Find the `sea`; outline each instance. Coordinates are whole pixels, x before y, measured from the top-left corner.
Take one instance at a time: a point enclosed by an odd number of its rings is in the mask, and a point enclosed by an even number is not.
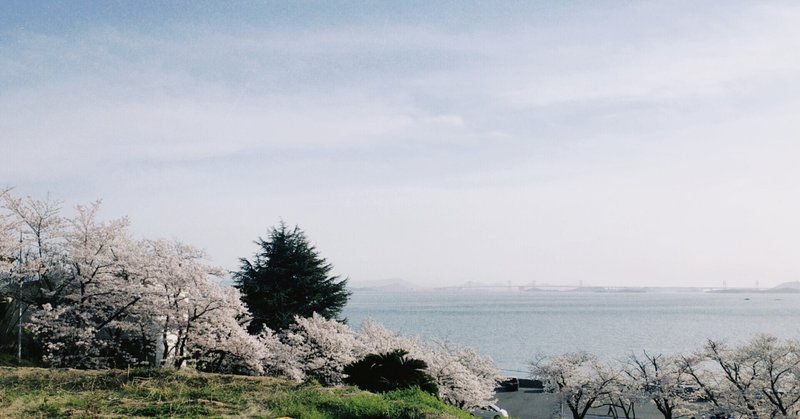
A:
[[[454,290],[399,292],[372,292],[355,290],[342,314],[356,331],[365,319],[373,319],[402,335],[447,341],[450,345],[471,347],[493,359],[497,367],[510,376],[528,376],[531,361],[540,357],[575,351],[586,351],[606,359],[626,360],[632,354],[664,354],[687,353],[700,349],[709,338],[733,345],[741,343],[758,334],[764,333],[787,339],[800,339],[800,294],[670,292],[545,292]]]

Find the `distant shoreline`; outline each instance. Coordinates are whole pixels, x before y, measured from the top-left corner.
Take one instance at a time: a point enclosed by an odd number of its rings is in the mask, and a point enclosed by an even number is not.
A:
[[[800,289],[792,288],[772,288],[766,289],[744,288],[720,288],[698,287],[565,287],[549,287],[495,286],[491,285],[483,286],[477,285],[475,286],[453,286],[424,288],[420,287],[350,287],[349,290],[355,292],[383,292],[387,293],[398,292],[463,291],[498,292],[553,293],[675,293],[708,293],[731,294],[800,294]]]
[[[747,293],[770,294],[793,294],[800,293],[800,281],[786,282],[770,288],[758,288],[714,287],[658,286],[603,286],[564,285],[548,284],[532,282],[527,284],[468,282],[459,285],[432,287],[420,285],[400,279],[386,279],[384,280],[364,281],[348,284],[349,291],[366,292],[406,292],[429,291],[464,291],[531,292],[576,292],[599,293]]]

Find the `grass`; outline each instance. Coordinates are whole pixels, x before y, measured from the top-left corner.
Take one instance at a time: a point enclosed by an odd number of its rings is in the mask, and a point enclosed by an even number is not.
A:
[[[134,417],[238,417],[269,418],[288,417],[300,419],[397,418],[471,418],[470,414],[445,404],[434,397],[417,389],[404,390],[375,395],[352,387],[327,388],[312,384],[298,384],[291,381],[269,377],[249,377],[201,373],[192,371],[156,370],[148,369],[95,371],[10,367],[0,367],[0,417],[81,417],[85,418]]]

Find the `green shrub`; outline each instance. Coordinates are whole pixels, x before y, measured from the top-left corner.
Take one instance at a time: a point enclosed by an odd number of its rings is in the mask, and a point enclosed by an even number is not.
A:
[[[408,352],[404,350],[396,350],[391,352],[382,354],[370,354],[360,360],[345,367],[343,371],[347,376],[344,380],[347,384],[354,385],[364,390],[375,392],[385,392],[408,388],[417,387],[428,393],[435,395],[438,391],[435,381],[426,371],[428,367],[424,361],[407,357]]]

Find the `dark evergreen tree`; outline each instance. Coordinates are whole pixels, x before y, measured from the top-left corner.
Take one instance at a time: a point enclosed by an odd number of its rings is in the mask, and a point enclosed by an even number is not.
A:
[[[347,366],[342,370],[346,376],[344,380],[347,384],[355,385],[361,389],[373,392],[384,392],[413,387],[417,387],[426,392],[436,395],[438,390],[435,380],[426,372],[428,366],[424,361],[407,357],[408,352],[404,350],[397,350],[384,354],[370,354],[361,360]]]
[[[274,330],[284,329],[291,325],[295,316],[310,317],[314,312],[328,319],[338,316],[348,300],[350,294],[346,287],[347,279],[341,279],[337,276],[328,276],[333,266],[320,257],[314,246],[309,243],[303,231],[297,226],[290,230],[282,221],[278,226],[270,229],[268,239],[259,238],[256,242],[260,248],[253,261],[244,258],[240,259],[241,267],[239,271],[234,273],[235,286],[241,291],[242,299],[248,306],[253,318],[248,330],[254,334],[260,332],[264,326]]]

